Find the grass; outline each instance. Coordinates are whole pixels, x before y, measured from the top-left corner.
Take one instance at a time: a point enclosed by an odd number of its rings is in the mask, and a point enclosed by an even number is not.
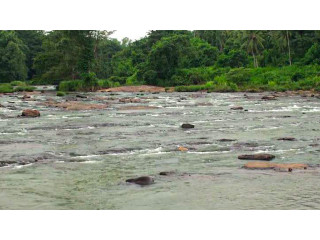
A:
[[[25,82],[18,81],[14,81],[10,83],[6,83],[0,84],[0,93],[6,93],[19,92],[24,91],[31,92],[35,90],[36,88],[32,86],[28,86]]]

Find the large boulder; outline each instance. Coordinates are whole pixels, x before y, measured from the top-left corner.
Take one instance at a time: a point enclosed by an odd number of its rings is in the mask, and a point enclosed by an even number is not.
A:
[[[27,109],[23,110],[23,111],[21,116],[26,117],[40,117],[40,112],[38,110],[30,109]]]
[[[194,128],[195,126],[191,124],[185,123],[186,124],[182,124],[181,127],[182,128],[189,129],[190,128]]]
[[[149,185],[153,183],[154,183],[154,179],[152,177],[148,176],[144,176],[140,177],[132,179],[127,179],[126,182],[128,183],[132,183],[140,185]]]
[[[275,158],[275,156],[271,154],[251,154],[247,155],[242,155],[238,156],[238,159],[243,160],[258,160],[269,161]]]

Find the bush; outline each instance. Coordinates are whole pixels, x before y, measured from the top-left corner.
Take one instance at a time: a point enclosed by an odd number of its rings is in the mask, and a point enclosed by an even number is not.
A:
[[[111,77],[107,79],[112,82],[114,82],[112,83],[118,82],[122,85],[126,84],[127,77],[112,76]]]
[[[5,84],[0,84],[0,93],[10,93],[14,92],[13,87],[8,83],[3,83]]]
[[[66,93],[62,91],[58,91],[56,95],[59,96],[65,96],[66,94]]]
[[[23,91],[30,92],[34,91],[36,88],[32,86],[19,86],[15,88],[14,87],[14,91],[21,92]]]
[[[236,68],[238,69],[233,69],[229,71],[226,75],[226,80],[230,82],[234,83],[238,85],[242,85],[249,82],[250,80],[251,75],[250,73],[250,69],[240,68]]]
[[[101,88],[109,88],[113,87],[113,83],[109,80],[107,79],[103,79],[105,80],[98,80],[98,86]]]
[[[26,82],[18,81],[14,81],[10,82],[11,86],[27,86]]]
[[[68,81],[61,81],[59,85],[58,86],[58,90],[61,91],[68,92],[79,91],[83,91],[84,89],[84,84],[83,80],[72,80]]]

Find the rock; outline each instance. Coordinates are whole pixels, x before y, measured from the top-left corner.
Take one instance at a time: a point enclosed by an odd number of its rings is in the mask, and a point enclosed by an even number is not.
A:
[[[144,176],[140,177],[132,179],[127,179],[126,182],[131,183],[137,184],[140,185],[149,185],[153,183],[154,183],[154,179],[151,177],[147,176]]]
[[[24,99],[30,99],[32,97],[28,95],[25,95],[21,98]]]
[[[81,98],[87,98],[87,96],[82,95],[78,94],[77,96],[76,94],[76,97]]]
[[[23,110],[23,111],[21,116],[28,117],[40,117],[40,112],[37,110],[30,109],[27,109]]]
[[[5,107],[1,104],[0,103],[0,108],[3,107]]]
[[[294,169],[307,169],[309,165],[305,164],[293,163],[280,163],[262,162],[247,162],[243,167],[243,168],[250,169],[274,169],[280,171],[281,171],[285,170],[290,172],[291,171]]]
[[[162,171],[164,172],[160,172],[159,175],[166,176],[168,176],[176,174],[176,172],[174,171]]]
[[[260,99],[265,100],[277,100],[275,96],[271,95],[267,96],[264,96]]]
[[[118,109],[120,110],[147,110],[156,109],[159,107],[151,106],[125,106],[127,107],[122,107]]]
[[[232,110],[243,110],[244,108],[240,106],[235,106],[230,108]]]
[[[188,148],[180,146],[178,148],[179,151],[188,151]]]
[[[293,137],[282,137],[284,138],[279,138],[276,140],[289,141],[295,141],[297,140]]]
[[[182,124],[181,127],[182,128],[189,129],[190,128],[194,128],[195,126],[191,124],[185,123],[186,124]]]
[[[243,160],[258,160],[269,161],[275,158],[275,156],[270,154],[253,154],[249,155],[242,155],[238,156],[238,159]]]
[[[108,107],[108,105],[106,104],[100,104],[86,103],[74,101],[58,102],[52,101],[48,101],[43,104],[49,107],[54,107],[63,108],[67,110],[89,110],[104,109]]]
[[[234,139],[226,139],[222,138],[224,139],[219,139],[218,141],[222,142],[226,142],[237,141]]]

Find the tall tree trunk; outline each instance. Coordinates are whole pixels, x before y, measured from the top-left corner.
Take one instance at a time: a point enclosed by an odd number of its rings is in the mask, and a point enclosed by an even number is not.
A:
[[[286,31],[287,37],[288,51],[289,57],[289,61],[290,67],[292,65],[291,58],[291,56],[290,43],[288,30]]]
[[[254,64],[255,69],[257,66],[256,57],[253,50],[252,49],[252,53]]]

